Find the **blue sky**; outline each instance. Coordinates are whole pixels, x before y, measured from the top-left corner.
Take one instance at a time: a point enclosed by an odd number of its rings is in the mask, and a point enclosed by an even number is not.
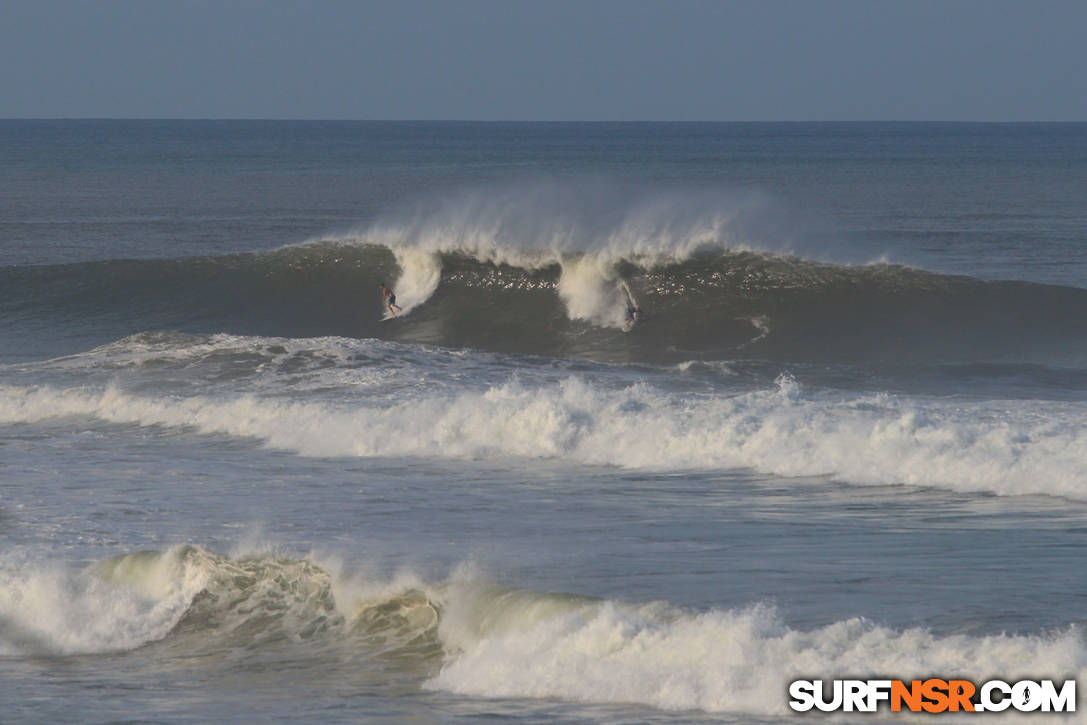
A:
[[[248,0],[97,0],[93,1],[3,0],[0,4],[0,117],[90,117],[553,120],[982,120],[1087,120],[1087,3],[1080,0],[766,0],[746,2],[683,0],[398,0],[387,2]]]

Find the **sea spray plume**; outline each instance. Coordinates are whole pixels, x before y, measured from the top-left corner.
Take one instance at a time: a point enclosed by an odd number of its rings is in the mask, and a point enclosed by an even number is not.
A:
[[[557,290],[571,319],[584,320],[597,325],[617,327],[623,323],[627,299],[622,282],[619,278],[614,264],[601,256],[594,254],[565,260],[562,265],[562,271],[557,286]]]
[[[400,308],[399,315],[406,315],[419,305],[429,299],[439,285],[441,277],[441,265],[439,256],[431,252],[411,249],[395,249],[394,254],[401,273],[394,287]]]
[[[499,187],[488,187],[415,202],[410,208],[384,215],[374,223],[349,234],[323,238],[385,245],[391,248],[412,248],[435,252],[460,252],[484,262],[531,268],[560,261],[563,256],[598,253],[611,258],[681,260],[707,245],[725,248],[753,248],[776,252],[789,251],[779,240],[757,238],[755,218],[768,212],[768,203],[754,194],[717,190],[661,189],[596,179],[575,179],[538,182],[515,182]]]
[[[531,270],[557,265],[561,270],[557,289],[571,317],[604,326],[620,327],[624,300],[617,265],[623,261],[642,265],[677,264],[702,248],[741,249],[749,244],[742,222],[761,206],[759,201],[722,192],[664,191],[596,179],[578,179],[561,182],[521,182],[503,187],[487,188],[414,205],[413,210],[390,215],[353,234],[336,238],[391,248],[402,271],[397,283],[410,310],[429,297],[438,287],[441,255],[457,254],[482,263],[511,266]],[[753,243],[758,249],[768,246],[765,241]]]

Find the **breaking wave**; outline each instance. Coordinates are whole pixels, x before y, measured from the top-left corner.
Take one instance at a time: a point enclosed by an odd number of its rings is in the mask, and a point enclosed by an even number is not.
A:
[[[16,328],[10,339],[41,337],[60,327],[74,328],[97,344],[147,330],[295,337],[340,336],[616,361],[672,362],[742,358],[799,361],[1004,361],[1070,364],[1087,360],[1087,290],[1019,282],[996,282],[938,274],[885,263],[842,265],[803,248],[760,199],[745,198],[723,205],[691,193],[617,200],[581,199],[578,188],[544,187],[463,197],[384,219],[358,231],[264,253],[166,260],[116,260],[68,265],[0,268],[0,319]],[[405,313],[391,322],[381,322],[380,280],[392,284]],[[644,316],[629,335],[622,334],[628,306],[640,304]]]
[[[365,359],[357,381],[339,378],[351,372],[306,355],[303,361],[331,375],[298,383],[320,387],[323,379],[350,386],[327,398],[296,399],[278,394],[211,392],[205,381],[202,392],[166,395],[128,391],[112,383],[74,387],[0,385],[0,424],[38,423],[53,419],[90,417],[109,422],[251,438],[267,446],[310,456],[480,459],[535,458],[653,470],[711,470],[744,468],[786,476],[822,476],[858,484],[905,484],[1001,494],[1047,494],[1087,500],[1087,427],[1082,403],[1023,400],[948,400],[944,398],[809,390],[785,373],[772,386],[704,394],[671,391],[650,382],[598,384],[578,375],[555,372],[554,382],[521,383],[517,378],[465,388],[458,384],[421,389],[384,371],[386,366]],[[276,377],[271,388],[292,384]],[[291,375],[299,362],[284,365]]]
[[[444,581],[430,582],[406,573],[390,580],[369,580],[308,560],[268,554],[226,557],[189,544],[161,552],[139,552],[101,561],[80,572],[0,561],[0,653],[57,655],[125,651],[151,646],[163,656],[184,655],[189,667],[200,666],[194,655],[246,656],[271,649],[299,648],[340,661],[376,660],[413,676],[418,686],[484,697],[543,697],[596,703],[639,703],[659,708],[787,716],[787,682],[817,672],[824,678],[891,672],[906,679],[946,672],[980,681],[993,677],[1062,679],[1087,676],[1087,649],[1075,628],[1046,635],[938,635],[922,628],[896,630],[856,617],[801,631],[786,625],[771,606],[760,604],[738,609],[690,610],[666,602],[636,603],[506,588],[461,569]]]

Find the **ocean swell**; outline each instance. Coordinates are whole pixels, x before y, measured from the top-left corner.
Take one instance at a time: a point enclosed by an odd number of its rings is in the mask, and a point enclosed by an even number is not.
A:
[[[839,266],[753,252],[703,250],[679,261],[604,257],[580,252],[528,268],[481,259],[464,250],[440,252],[339,242],[296,247],[265,254],[200,259],[98,262],[66,266],[0,270],[6,294],[0,306],[12,347],[51,337],[59,329],[72,329],[71,339],[100,344],[146,330],[297,337],[342,336],[609,361],[673,362],[748,358],[800,362],[1009,362],[1075,365],[1087,360],[1087,290],[946,276],[891,265]],[[392,284],[405,313],[383,323],[378,281]],[[642,307],[640,322],[625,335],[626,308],[635,302]]]

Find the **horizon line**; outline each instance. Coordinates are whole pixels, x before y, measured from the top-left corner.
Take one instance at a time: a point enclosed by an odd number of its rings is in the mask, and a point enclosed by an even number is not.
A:
[[[462,123],[485,124],[822,124],[987,124],[995,125],[1028,124],[1068,124],[1087,123],[1087,119],[1079,120],[973,120],[951,119],[865,119],[807,120],[680,120],[654,119],[626,120],[582,119],[486,119],[452,118],[435,119],[411,118],[335,118],[299,117],[295,118],[261,117],[135,116],[0,116],[0,122],[9,121],[178,121],[201,122],[312,122],[335,123]]]

